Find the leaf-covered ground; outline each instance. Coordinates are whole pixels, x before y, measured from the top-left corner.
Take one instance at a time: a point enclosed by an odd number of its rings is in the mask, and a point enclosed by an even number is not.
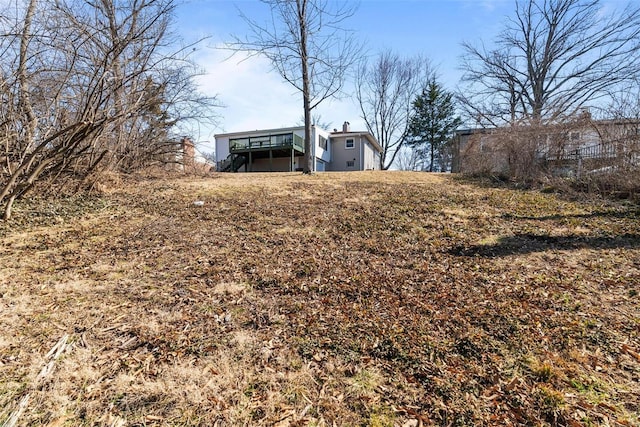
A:
[[[338,174],[225,174],[203,179],[137,180],[98,197],[19,203],[12,221],[0,224],[0,423],[17,414],[17,425],[81,426],[215,425],[323,426],[480,426],[485,425],[640,426],[640,207],[628,202],[570,201],[553,194],[481,187],[444,175],[392,172]]]

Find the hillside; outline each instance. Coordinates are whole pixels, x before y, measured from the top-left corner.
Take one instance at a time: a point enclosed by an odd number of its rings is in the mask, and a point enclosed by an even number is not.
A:
[[[482,187],[444,175],[392,172],[302,175],[296,174],[224,174],[212,178],[132,181],[99,197],[19,203],[13,221],[0,224],[0,409],[0,424],[13,413],[19,425],[79,426],[170,425],[236,426],[241,425],[298,426],[474,426],[479,425],[640,426],[640,210],[637,205],[601,201],[572,201],[553,194]]]

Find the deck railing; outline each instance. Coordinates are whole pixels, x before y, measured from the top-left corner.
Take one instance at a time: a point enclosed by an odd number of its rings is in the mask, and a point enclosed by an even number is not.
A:
[[[611,159],[616,158],[618,154],[615,145],[611,144],[599,144],[591,146],[583,147],[570,150],[557,152],[551,152],[546,155],[546,160],[551,161],[566,160],[571,161],[591,159]]]
[[[273,135],[256,137],[233,139],[229,141],[230,152],[243,152],[253,150],[287,148],[294,148],[300,151],[304,152],[304,139],[295,134],[283,134],[281,135]]]

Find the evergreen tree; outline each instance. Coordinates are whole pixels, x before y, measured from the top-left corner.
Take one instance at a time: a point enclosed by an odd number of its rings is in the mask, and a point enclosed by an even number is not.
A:
[[[435,78],[431,78],[413,102],[413,112],[410,119],[407,140],[407,145],[425,157],[429,154],[429,172],[433,172],[435,159],[441,157],[442,151],[446,149],[446,144],[455,130],[462,123],[461,118],[455,115],[455,105],[453,101],[453,94],[447,91],[437,82]]]

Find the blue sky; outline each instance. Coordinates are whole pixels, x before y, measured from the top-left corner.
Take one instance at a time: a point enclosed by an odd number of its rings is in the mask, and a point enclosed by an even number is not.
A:
[[[199,78],[201,90],[210,95],[217,94],[226,107],[219,110],[221,116],[219,128],[204,128],[196,138],[200,141],[212,141],[215,133],[271,128],[297,125],[302,117],[301,98],[294,88],[283,82],[278,74],[270,70],[270,64],[265,59],[257,58],[242,61],[243,57],[238,55],[228,59],[230,53],[216,48],[231,40],[230,34],[243,35],[247,30],[247,24],[239,17],[238,9],[258,20],[266,17],[267,10],[258,0],[186,0],[178,9],[179,31],[187,41],[202,37],[210,38],[196,50],[194,58],[207,72]],[[514,8],[514,0],[362,0],[356,13],[346,24],[365,45],[367,54],[374,55],[382,49],[390,49],[406,56],[421,55],[428,57],[437,68],[442,83],[450,89],[455,88],[461,74],[458,68],[462,52],[461,42],[465,41],[490,43],[492,39],[501,29]],[[353,129],[365,129],[359,110],[352,96],[339,100],[326,101],[317,108],[323,120],[338,128],[345,120],[351,122]]]

